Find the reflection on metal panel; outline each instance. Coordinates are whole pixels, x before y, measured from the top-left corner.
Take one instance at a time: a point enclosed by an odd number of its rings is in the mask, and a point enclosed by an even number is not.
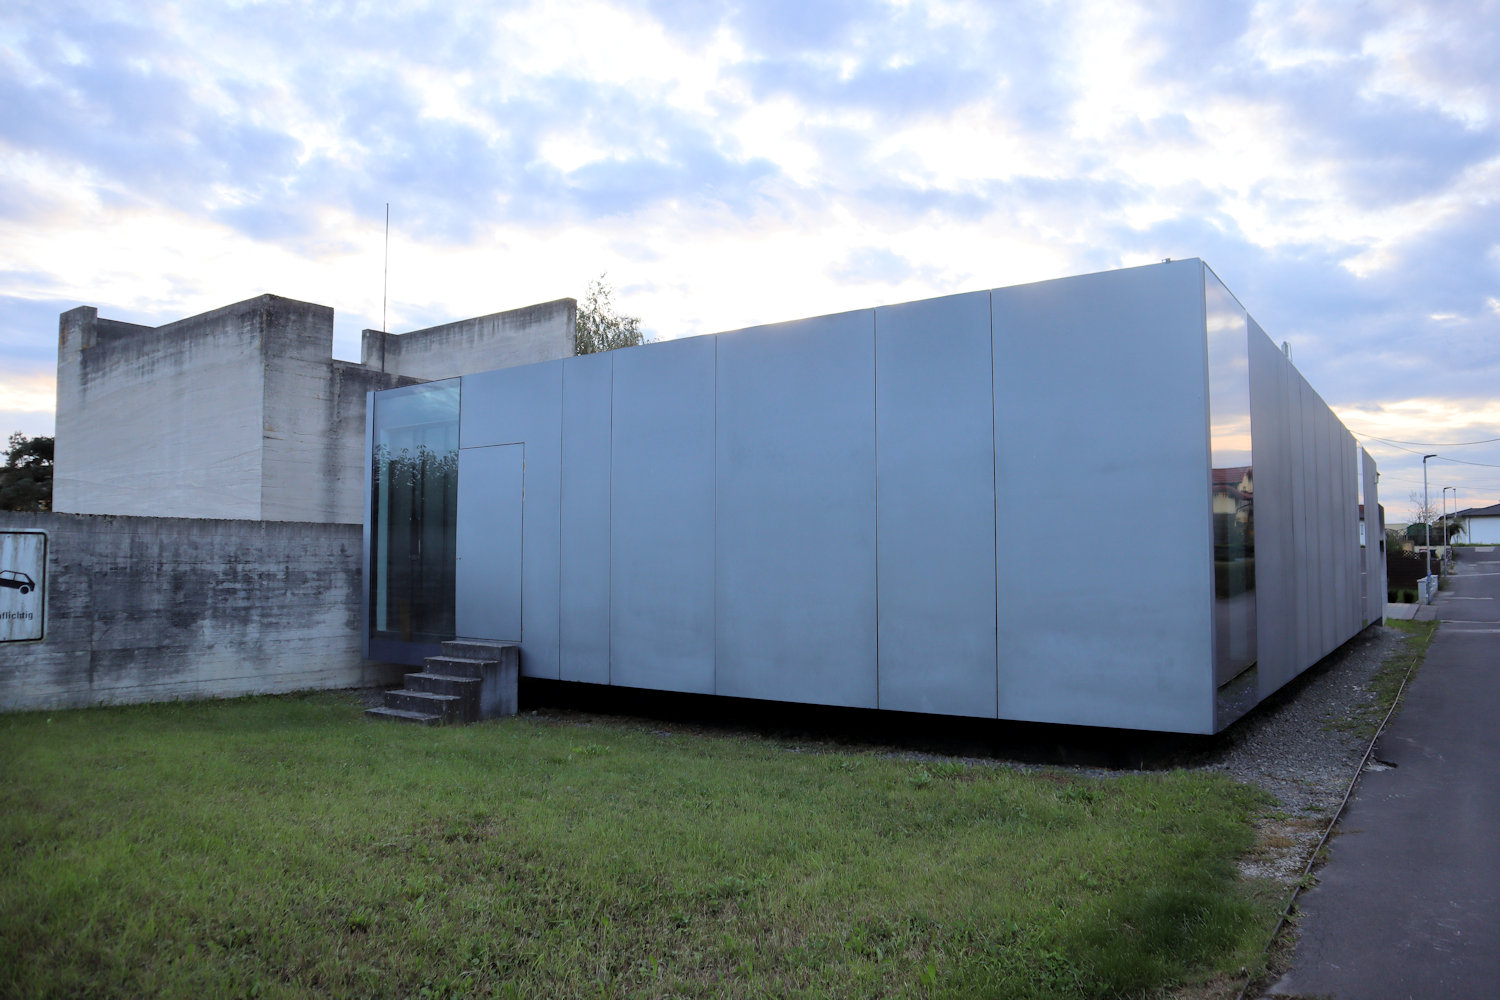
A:
[[[874,313],[869,311],[824,317],[718,336],[716,652],[718,693],[735,696],[861,707],[877,706],[876,655]]]
[[[527,676],[555,679],[559,676],[559,590],[562,360],[463,377],[464,394],[459,441],[462,448],[525,442],[526,517],[524,527],[525,558],[522,582],[525,643],[521,655],[521,672]]]
[[[560,568],[560,679],[599,683],[609,682],[610,524],[610,445],[612,352],[602,352],[568,360],[563,365],[562,454]]]
[[[611,611],[611,683],[625,686],[703,693],[714,691],[714,338],[692,338],[614,352],[613,369]]]
[[[1001,718],[1194,732],[1213,731],[1211,560],[1202,263],[1192,260],[993,290],[998,595],[999,711]],[[1036,530],[1040,502],[1050,529]],[[1173,530],[1152,532],[1142,526],[1162,524]]]
[[[459,458],[457,546],[460,554],[457,564],[456,634],[469,638],[523,642],[523,506],[524,446],[518,444],[461,450]]]
[[[1203,268],[1209,392],[1214,593],[1214,676],[1216,687],[1216,718],[1219,728],[1246,712],[1259,698],[1257,630],[1255,484],[1252,435],[1248,313],[1207,267]]]
[[[875,405],[878,490],[878,667],[880,708],[909,711],[992,717],[996,714],[995,583],[991,342],[988,293],[976,293],[876,309],[876,386]]]

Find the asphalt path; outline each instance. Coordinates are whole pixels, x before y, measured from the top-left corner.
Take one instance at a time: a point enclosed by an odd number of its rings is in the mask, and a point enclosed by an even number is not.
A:
[[[1363,777],[1331,843],[1330,859],[1319,873],[1319,884],[1301,897],[1297,940],[1290,970],[1269,992],[1274,996],[1324,996],[1346,1000],[1386,1000],[1390,998],[1471,998],[1500,996],[1500,732],[1500,546],[1489,550],[1464,549],[1449,587],[1435,601],[1440,625],[1422,668],[1407,689],[1404,704],[1375,749],[1375,763]]]

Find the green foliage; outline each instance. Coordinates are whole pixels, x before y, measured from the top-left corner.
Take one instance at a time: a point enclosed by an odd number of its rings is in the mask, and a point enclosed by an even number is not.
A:
[[[49,436],[28,437],[19,431],[9,436],[7,457],[4,466],[0,468],[0,510],[23,511],[46,511],[51,509],[54,448],[54,438]]]
[[[581,355],[639,345],[643,342],[639,317],[625,316],[617,312],[613,298],[613,290],[605,280],[606,275],[602,274],[590,282],[583,301],[579,304],[576,322],[576,354]]]
[[[1254,903],[1233,873],[1265,798],[1219,775],[1166,774],[1093,777],[807,747],[768,739],[677,733],[596,718],[584,726],[538,716],[439,730],[369,723],[348,695],[316,695],[0,716],[0,752],[9,770],[0,797],[0,996],[44,996],[976,997],[1093,997],[1160,988],[1252,965],[1275,918],[1275,904]]]
[[[1445,545],[1444,537],[1445,527],[1448,538],[1451,538],[1462,533],[1463,527],[1456,519],[1450,517],[1446,521],[1446,525],[1442,519],[1435,520],[1430,526],[1421,522],[1414,523],[1407,526],[1405,530],[1406,537],[1415,545],[1427,545],[1430,528],[1431,545]]]

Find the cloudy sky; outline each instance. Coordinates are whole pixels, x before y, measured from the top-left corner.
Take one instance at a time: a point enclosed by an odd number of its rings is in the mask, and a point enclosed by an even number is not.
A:
[[[491,3],[132,3],[9,0],[0,7],[0,429],[51,433],[57,313],[87,303],[106,317],[156,325],[268,291],[336,308],[335,356],[357,358],[359,330],[381,325],[385,204],[391,211],[388,328],[397,331],[581,293],[603,271],[651,336],[671,337],[1174,258],[1204,257],[1381,462],[1383,500],[1400,518],[1429,451],[1432,493],[1457,485],[1460,505],[1500,502],[1500,440],[1500,411],[1500,2],[958,2],[795,0]]]

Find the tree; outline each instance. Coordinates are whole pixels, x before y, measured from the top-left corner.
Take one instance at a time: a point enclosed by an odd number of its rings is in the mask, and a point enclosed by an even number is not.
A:
[[[623,316],[616,311],[612,289],[605,280],[606,274],[602,274],[590,282],[584,298],[578,308],[576,324],[576,354],[581,355],[639,345],[643,342],[639,317]]]
[[[1428,545],[1429,526],[1433,545],[1443,545],[1454,536],[1462,533],[1463,527],[1451,512],[1444,518],[1442,508],[1424,502],[1422,492],[1413,490],[1410,495],[1410,502],[1414,516],[1412,523],[1406,528],[1406,535],[1416,545]],[[1445,523],[1447,540],[1444,536]]]
[[[19,431],[10,435],[5,465],[0,468],[0,510],[25,511],[46,511],[51,510],[54,445],[54,438],[50,436],[28,437]]]
[[[1437,525],[1441,520],[1441,510],[1424,500],[1422,491],[1412,490],[1409,496],[1409,501],[1412,511],[1412,524],[1430,524]]]

